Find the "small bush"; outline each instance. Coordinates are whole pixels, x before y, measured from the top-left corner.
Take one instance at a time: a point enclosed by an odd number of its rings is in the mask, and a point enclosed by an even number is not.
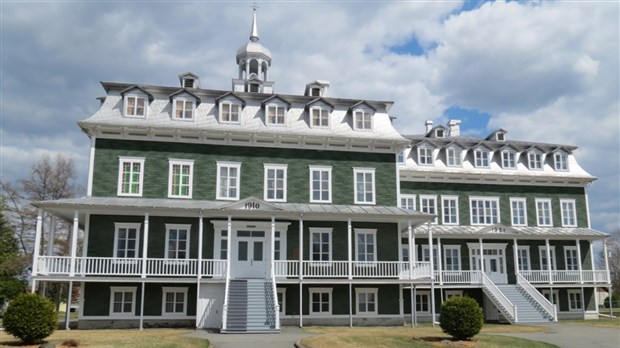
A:
[[[479,333],[483,325],[483,314],[482,310],[478,304],[474,299],[467,297],[452,297],[441,305],[440,326],[444,332],[450,335],[456,339],[463,340],[469,339]]]
[[[6,332],[20,339],[23,343],[28,344],[37,343],[51,334],[57,326],[57,316],[54,309],[54,304],[45,298],[35,294],[24,293],[17,296],[9,305],[3,317],[3,322]]]

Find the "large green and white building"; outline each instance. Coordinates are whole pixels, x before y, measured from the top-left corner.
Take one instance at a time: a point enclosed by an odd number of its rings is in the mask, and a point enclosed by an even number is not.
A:
[[[278,94],[268,76],[272,56],[259,42],[255,13],[250,40],[236,51],[237,74],[229,91],[204,89],[195,73],[180,74],[177,86],[156,86],[128,83],[102,82],[106,93],[97,112],[78,124],[91,140],[87,197],[36,203],[40,210],[33,270],[34,282],[67,282],[80,285],[79,326],[83,328],[169,326],[220,328],[224,332],[277,332],[281,325],[397,325],[412,321],[430,321],[442,302],[453,295],[474,297],[485,310],[486,319],[522,322],[597,317],[595,287],[609,284],[609,271],[594,269],[593,242],[606,236],[590,228],[586,186],[596,179],[578,166],[571,146],[509,140],[502,128],[484,139],[461,136],[459,120],[434,127],[429,120],[422,135],[403,136],[393,127],[389,101],[347,99],[331,97],[327,80],[308,83],[302,95]],[[44,212],[73,223],[71,256],[43,254],[40,245]],[[77,252],[77,230],[84,230],[83,250]]]

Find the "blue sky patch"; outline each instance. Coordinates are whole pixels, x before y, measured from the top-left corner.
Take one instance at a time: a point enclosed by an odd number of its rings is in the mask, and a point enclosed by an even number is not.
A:
[[[461,130],[462,134],[471,136],[486,137],[488,134],[487,126],[490,119],[491,115],[476,109],[467,109],[456,106],[453,106],[443,111],[444,116],[449,119],[457,119],[462,121],[461,126]]]

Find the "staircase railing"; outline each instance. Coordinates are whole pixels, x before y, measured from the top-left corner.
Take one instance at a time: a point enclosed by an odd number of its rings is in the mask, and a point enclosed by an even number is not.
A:
[[[552,317],[553,321],[557,322],[557,306],[552,303],[537,290],[528,282],[526,278],[519,273],[517,273],[517,285],[525,291]]]
[[[501,291],[484,272],[481,272],[482,278],[483,289],[489,292],[491,296],[499,306],[501,311],[505,314],[507,318],[511,323],[515,323],[518,319],[517,314],[517,308]]]

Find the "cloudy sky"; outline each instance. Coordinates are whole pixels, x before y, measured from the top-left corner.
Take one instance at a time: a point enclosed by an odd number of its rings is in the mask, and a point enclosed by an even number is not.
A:
[[[403,133],[422,133],[426,118],[442,124],[451,118],[459,118],[467,135],[483,136],[500,127],[508,130],[508,138],[577,145],[576,155],[582,166],[599,179],[588,188],[593,227],[608,232],[620,226],[620,56],[620,6],[617,1],[571,2],[399,1],[259,1],[258,20],[261,41],[274,55],[269,77],[276,82],[276,93],[302,94],[306,83],[320,78],[331,82],[330,95],[360,99],[383,99],[396,101],[391,113],[398,118],[395,126]],[[90,116],[99,107],[96,98],[105,94],[98,81],[108,81],[177,86],[179,73],[190,71],[200,76],[203,88],[231,89],[231,78],[236,76],[235,51],[247,41],[251,22],[251,1],[50,1],[26,2],[1,0],[1,180],[10,181],[28,176],[32,164],[44,153],[66,153],[76,161],[81,183],[85,186],[88,158],[88,140],[75,123]]]

